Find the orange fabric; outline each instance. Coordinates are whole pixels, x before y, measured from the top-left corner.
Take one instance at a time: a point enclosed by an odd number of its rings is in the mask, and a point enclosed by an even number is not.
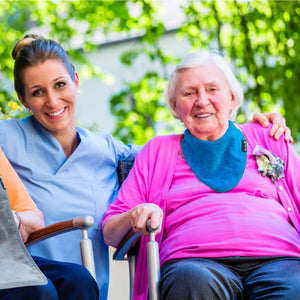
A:
[[[31,210],[36,207],[34,202],[28,193],[24,185],[19,177],[13,168],[0,147],[0,174],[7,190],[8,196],[12,209],[20,212],[28,210]]]

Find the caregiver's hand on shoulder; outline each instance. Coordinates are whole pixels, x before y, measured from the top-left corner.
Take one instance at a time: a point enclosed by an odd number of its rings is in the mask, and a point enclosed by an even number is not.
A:
[[[256,122],[260,123],[263,127],[267,127],[270,123],[272,123],[272,127],[270,131],[270,136],[277,140],[284,134],[285,141],[293,143],[293,139],[291,135],[291,130],[286,126],[286,122],[284,117],[279,113],[255,113],[253,116],[252,122]]]

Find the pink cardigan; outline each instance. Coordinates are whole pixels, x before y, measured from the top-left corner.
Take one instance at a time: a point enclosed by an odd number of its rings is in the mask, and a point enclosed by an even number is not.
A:
[[[156,137],[149,141],[137,156],[134,167],[130,173],[128,179],[124,183],[115,202],[109,208],[103,220],[102,225],[112,216],[128,210],[140,203],[149,202],[157,204],[165,211],[165,196],[169,189],[171,184],[181,140],[183,135],[172,135]],[[244,133],[248,143],[253,148],[257,145],[269,150],[273,153],[281,158],[286,162],[285,173],[285,178],[275,182],[276,187],[283,206],[285,207],[295,228],[300,232],[300,215],[299,211],[300,201],[300,189],[296,187],[299,182],[300,178],[297,171],[300,167],[300,160],[297,153],[293,149],[293,147],[282,139],[277,142],[269,137],[269,129],[265,129],[259,125],[250,123],[240,126]],[[147,262],[146,244],[149,239],[148,237],[142,237],[136,274],[136,279],[134,289],[134,300],[146,300],[148,293],[148,285]],[[160,234],[155,238],[159,245],[161,244],[162,234]],[[164,224],[162,224],[162,233],[164,229]]]

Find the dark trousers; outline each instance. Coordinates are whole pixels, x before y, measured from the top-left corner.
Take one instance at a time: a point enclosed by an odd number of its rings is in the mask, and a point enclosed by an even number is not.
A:
[[[48,280],[48,284],[40,286],[33,286],[16,288],[10,289],[0,290],[0,299],[2,300],[6,299],[15,300],[59,300],[99,300],[99,290],[96,282],[85,267],[76,264],[59,262],[45,259],[38,257],[32,257],[43,273],[44,273]]]
[[[172,260],[164,264],[161,269],[160,293],[163,300],[186,300],[184,299],[193,300],[237,300],[244,299],[255,300],[266,299],[273,300],[277,299],[286,300],[293,300],[300,299],[300,258],[288,257],[263,257],[257,258],[235,257],[229,258],[213,259],[193,258]]]

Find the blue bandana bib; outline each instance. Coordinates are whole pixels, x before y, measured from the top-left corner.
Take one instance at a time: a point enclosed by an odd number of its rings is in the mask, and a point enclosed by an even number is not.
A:
[[[234,188],[239,182],[243,175],[246,166],[247,154],[247,142],[242,132],[229,120],[229,126],[225,134],[219,139],[215,141],[202,141],[192,136],[188,129],[185,130],[183,139],[181,143],[182,152],[188,164],[194,173],[201,181],[212,189],[217,192],[226,192]]]

